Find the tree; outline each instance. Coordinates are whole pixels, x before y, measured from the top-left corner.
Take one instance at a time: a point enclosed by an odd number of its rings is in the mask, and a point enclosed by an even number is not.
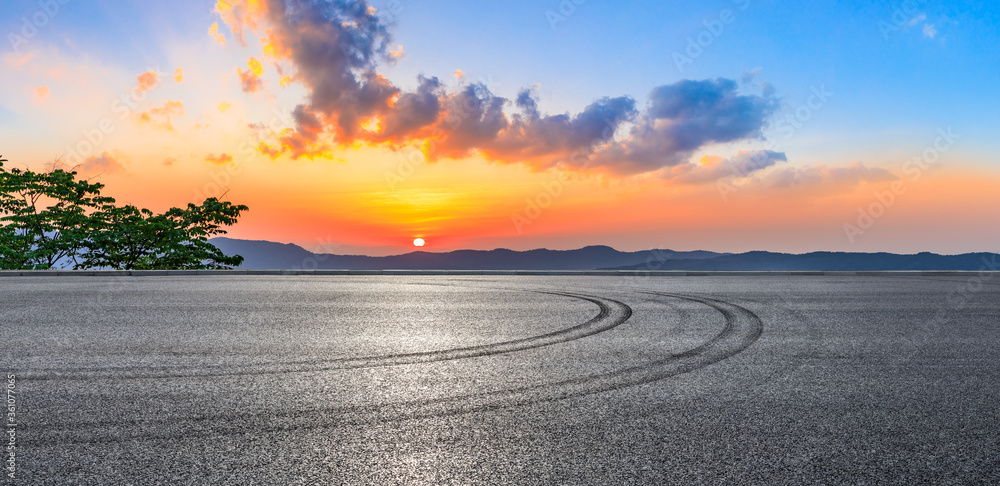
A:
[[[76,179],[76,173],[55,169],[47,173],[39,173],[18,169],[4,170],[3,165],[4,159],[0,159],[0,218],[0,223],[4,224],[3,237],[3,268],[53,269],[57,264],[67,266],[74,261],[93,223],[87,212],[114,203],[113,199],[99,195],[104,185]]]
[[[198,205],[190,204],[185,208],[172,208],[161,215],[130,205],[117,207],[114,199],[99,195],[103,185],[76,180],[76,172],[56,169],[48,173],[37,173],[19,169],[5,170],[2,163],[6,161],[0,157],[0,269],[47,269],[61,266],[82,269],[93,268],[130,269],[222,269],[240,265],[244,259],[240,255],[227,256],[207,241],[210,237],[227,233],[222,227],[233,225],[248,207],[211,198]]]
[[[238,255],[228,257],[207,241],[210,237],[227,233],[221,227],[233,225],[241,213],[248,210],[247,206],[223,202],[211,197],[199,206],[190,203],[186,209],[173,208],[162,214],[156,215],[152,211],[129,205],[122,207],[110,207],[94,215],[100,222],[97,230],[88,238],[82,258],[77,268],[93,268],[108,267],[126,270],[167,269],[223,269],[240,265],[244,258]]]

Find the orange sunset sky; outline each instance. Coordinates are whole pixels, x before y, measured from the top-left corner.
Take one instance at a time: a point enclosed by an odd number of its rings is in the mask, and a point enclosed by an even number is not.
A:
[[[40,170],[60,162],[101,183],[118,200],[158,210],[220,196],[251,208],[228,236],[293,243],[332,253],[410,251],[414,237],[427,240],[425,250],[571,248],[602,243],[623,250],[649,249],[805,252],[819,250],[963,253],[1000,250],[1000,170],[997,165],[995,66],[980,44],[985,33],[951,13],[929,10],[899,23],[888,35],[880,19],[892,19],[891,11],[822,12],[834,34],[773,28],[803,13],[733,2],[694,6],[678,2],[635,2],[648,8],[625,15],[599,2],[585,2],[568,14],[536,2],[513,2],[504,8],[437,2],[221,0],[216,3],[190,0],[170,5],[97,1],[98,7],[59,2],[54,13],[31,2],[0,7],[6,40],[0,98],[0,152],[12,165]],[[689,48],[707,30],[709,45]],[[647,25],[646,16],[671,20]]]

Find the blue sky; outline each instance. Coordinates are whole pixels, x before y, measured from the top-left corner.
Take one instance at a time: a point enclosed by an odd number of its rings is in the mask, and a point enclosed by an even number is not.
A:
[[[444,0],[378,0],[371,3],[394,21],[394,39],[404,46],[408,56],[384,71],[401,86],[414,86],[417,73],[444,77],[461,68],[471,79],[487,81],[499,94],[512,98],[520,88],[540,84],[544,107],[552,112],[575,111],[600,96],[630,95],[641,102],[652,87],[683,79],[738,78],[747,70],[760,69],[757,80],[770,82],[792,109],[804,101],[813,86],[824,85],[837,95],[805,128],[802,138],[818,131],[834,145],[848,137],[860,146],[888,141],[922,144],[921,134],[949,124],[976,141],[970,146],[981,156],[997,149],[986,142],[998,120],[1000,65],[1000,4],[988,2],[914,2],[914,13],[906,13],[904,2],[783,2],[752,0],[600,2],[549,1],[459,2]],[[216,20],[214,2],[194,0],[155,2],[101,0],[92,2],[68,1],[31,42],[56,43],[83,56],[99,54],[136,70],[168,62],[163,46],[204,34],[205,25]],[[17,33],[21,17],[34,15],[41,9],[33,1],[3,4],[2,29]],[[674,54],[687,55],[686,47],[701,35],[712,42],[680,70]],[[718,35],[705,36],[707,22],[719,22],[728,9],[734,20]],[[935,32],[933,39],[923,32],[928,24]],[[836,156],[851,156],[843,150],[835,150]]]
[[[458,2],[428,0],[401,3],[395,34],[409,54],[391,72],[405,82],[419,73],[442,75],[460,68],[472,77],[495,81],[504,95],[513,96],[518,88],[540,83],[551,111],[572,111],[599,96],[628,94],[641,101],[652,87],[686,78],[739,77],[744,71],[760,68],[759,80],[769,81],[792,107],[802,103],[814,85],[825,84],[837,97],[806,128],[831,137],[848,137],[858,144],[888,140],[923,144],[921,131],[932,133],[938,126],[953,125],[971,138],[987,138],[998,121],[999,91],[995,87],[1000,75],[1000,5],[981,2],[926,2],[915,15],[904,14],[905,24],[883,36],[883,25],[895,26],[896,5],[890,2],[807,2],[723,1],[699,2],[651,1],[621,2],[586,1],[552,28],[545,12],[559,12],[560,1]],[[673,60],[674,52],[684,53],[689,41],[708,29],[703,23],[718,20],[727,8],[735,19],[681,72]],[[925,24],[937,31],[933,39],[923,32]]]
[[[777,110],[763,109],[762,129],[720,138],[704,137],[697,149],[660,160],[656,171],[624,173],[536,160],[518,160],[484,144],[466,154],[460,139],[445,156],[478,160],[428,165],[413,177],[412,195],[386,197],[383,173],[397,165],[399,146],[345,144],[326,154],[320,141],[336,139],[333,121],[343,111],[339,106],[310,107],[327,118],[304,152],[341,165],[315,166],[283,147],[281,127],[272,127],[246,174],[261,185],[276,178],[350,180],[331,192],[362,200],[422,201],[391,210],[391,224],[368,229],[371,220],[344,222],[328,214],[300,223],[319,226],[335,223],[363,227],[368,237],[343,242],[357,246],[385,246],[423,231],[430,245],[448,237],[453,245],[526,248],[549,245],[615,244],[625,249],[646,246],[683,219],[689,226],[684,243],[664,246],[726,250],[897,249],[981,249],[997,240],[981,191],[960,199],[959,179],[985,183],[999,177],[1000,125],[1000,2],[788,2],[753,0],[672,1],[512,0],[501,2],[459,2],[447,0],[370,0],[405,55],[376,67],[390,87],[406,94],[418,91],[418,74],[442,79],[438,101],[446,103],[470,83],[483,83],[494,94],[513,101],[522,89],[535,87],[540,114],[578,114],[597,99],[624,96],[635,100],[636,113],[649,113],[648,96],[654,88],[722,78],[737,81],[743,100],[778,101]],[[0,31],[7,41],[1,55],[9,74],[0,83],[0,128],[9,140],[1,152],[30,164],[53,159],[110,113],[113,100],[133,92],[139,75],[158,67],[161,82],[127,119],[123,117],[98,153],[122,161],[119,176],[131,187],[157,183],[165,177],[163,150],[176,154],[175,180],[211,181],[218,168],[203,163],[234,152],[272,119],[284,120],[286,129],[301,128],[291,111],[321,89],[322,70],[288,54],[270,59],[258,39],[293,20],[259,12],[244,19],[221,15],[223,5],[261,6],[248,0],[178,0],[169,2],[53,0],[59,11],[49,16],[37,2],[6,2],[0,6]],[[861,244],[845,242],[841,228],[891,175],[901,179],[906,163],[932,146],[942,129],[961,137],[941,158],[938,202],[930,201],[932,189],[906,202]],[[711,183],[699,188],[677,182],[716,175],[742,152],[783,154],[778,164],[741,176],[743,204],[770,212],[766,221],[742,227],[749,248],[736,247],[724,234],[734,207],[720,202]],[[586,180],[554,207],[551,223],[531,226],[532,234],[510,234],[510,217],[560,170]],[[572,230],[558,222],[610,208],[607,218],[651,204],[704,208],[707,223],[693,223],[668,210],[625,229],[597,220]],[[423,214],[454,210],[434,203],[466,193],[492,194],[490,202],[460,205],[468,214]],[[260,89],[241,88],[242,70],[263,59]],[[414,221],[418,212],[422,221],[450,221],[438,239]],[[960,246],[947,239],[958,219],[972,236]],[[933,215],[942,225],[922,233],[923,210],[948,207]],[[819,208],[784,221],[773,207]],[[290,183],[278,193],[328,200],[328,193],[306,194]],[[618,126],[616,144],[632,137],[633,120]],[[166,113],[169,102],[180,108],[151,128],[149,116]],[[25,20],[39,19],[37,33],[22,39]],[[255,234],[278,226],[249,217]],[[312,207],[305,201],[274,200],[275,207]],[[279,83],[281,75],[307,71],[310,77]],[[296,236],[272,239],[301,242],[312,234],[295,229]],[[208,32],[214,22],[226,41],[220,45]],[[233,32],[246,28],[248,45],[239,45]],[[553,150],[558,141],[518,150]],[[518,109],[511,101],[503,109],[511,121]],[[842,185],[850,171],[861,171],[852,185]],[[481,236],[457,235],[458,228],[473,228]],[[804,186],[800,192],[786,190],[791,179]],[[411,133],[413,148],[428,134]],[[233,194],[254,189],[249,185],[233,185]],[[174,69],[183,69],[183,81],[172,82]],[[293,46],[296,33],[288,30],[283,41]],[[288,5],[312,5],[310,0],[286,0]],[[696,122],[710,110],[686,120],[656,123]],[[865,176],[856,164],[879,171]],[[490,215],[467,207],[490,208]]]

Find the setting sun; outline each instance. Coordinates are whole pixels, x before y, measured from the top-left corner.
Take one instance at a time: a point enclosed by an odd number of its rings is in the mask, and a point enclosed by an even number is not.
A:
[[[423,247],[425,244],[425,240],[421,238],[417,238],[413,240],[413,245],[417,247]]]

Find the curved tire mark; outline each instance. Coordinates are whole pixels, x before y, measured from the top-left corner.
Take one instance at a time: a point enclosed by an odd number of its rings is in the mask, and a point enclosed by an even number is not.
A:
[[[589,295],[548,291],[531,291],[537,293],[568,297],[588,301],[597,305],[600,310],[596,316],[582,324],[540,335],[498,343],[425,352],[393,354],[367,357],[304,361],[292,361],[251,365],[257,369],[227,370],[239,365],[152,367],[75,369],[69,372],[55,372],[25,377],[34,380],[73,380],[103,378],[120,379],[155,379],[263,375],[383,367],[471,358],[522,351],[580,339],[609,330],[627,321],[632,315],[632,308],[620,301]],[[120,374],[134,369],[153,372],[130,374]],[[194,370],[188,373],[179,373],[175,371],[187,369]],[[204,371],[214,368],[222,371]]]
[[[590,395],[649,383],[696,370],[731,357],[752,345],[762,335],[763,323],[757,315],[742,306],[711,298],[664,293],[642,292],[650,295],[680,299],[703,304],[721,313],[726,325],[718,335],[697,347],[653,362],[616,371],[549,383],[452,397],[355,407],[326,408],[253,415],[206,415],[184,419],[156,420],[126,423],[141,430],[134,434],[108,435],[108,425],[121,426],[123,422],[111,424],[85,424],[93,436],[84,439],[81,428],[55,431],[44,443],[94,443],[127,440],[172,440],[178,437],[254,434],[264,431],[279,432],[449,416],[528,405]],[[144,426],[155,428],[155,432],[143,431]],[[104,425],[98,432],[92,428]]]

